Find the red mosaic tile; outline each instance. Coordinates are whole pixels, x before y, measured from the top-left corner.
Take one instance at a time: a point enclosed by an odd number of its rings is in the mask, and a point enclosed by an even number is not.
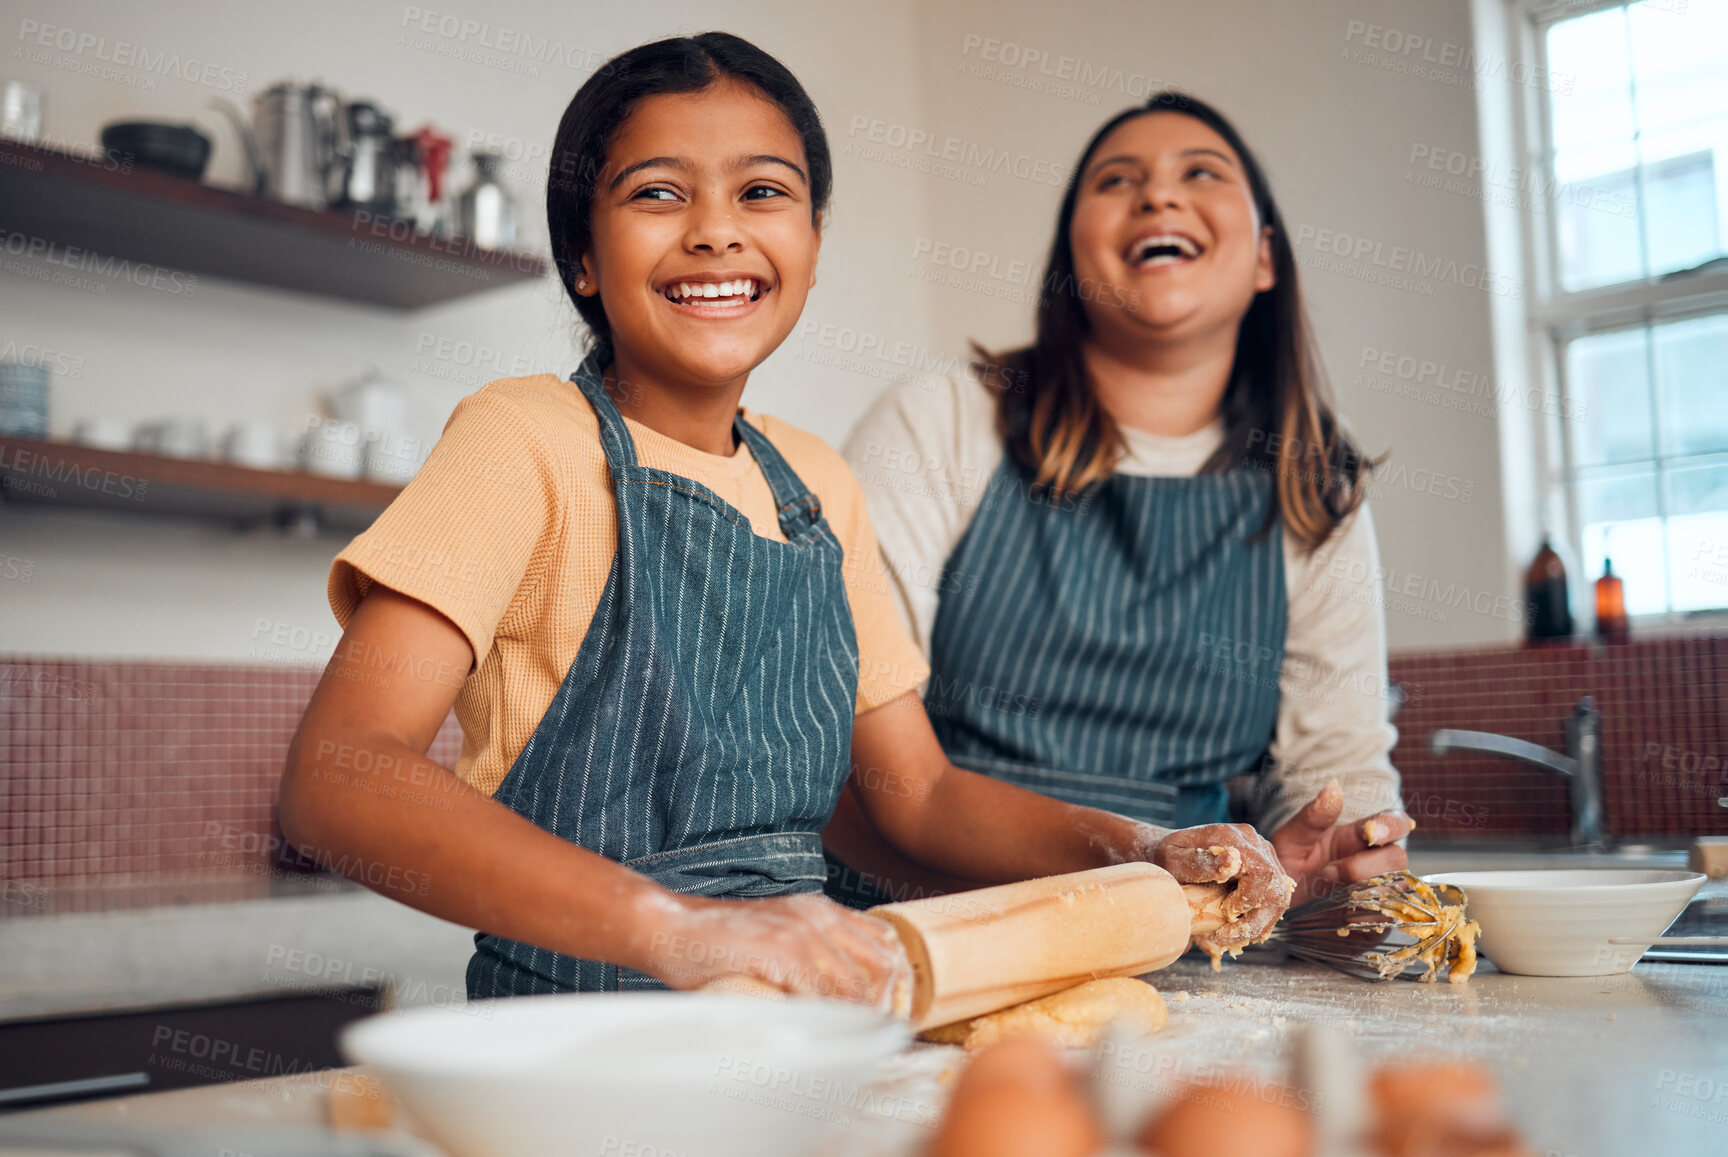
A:
[[[1432,756],[1427,744],[1434,729],[1446,727],[1498,732],[1564,751],[1564,719],[1583,695],[1592,695],[1603,717],[1604,796],[1610,833],[1628,836],[1728,835],[1728,809],[1715,801],[1728,795],[1728,635],[1629,642],[1611,647],[1490,648],[1465,652],[1394,654],[1390,666],[1393,680],[1419,688],[1397,718],[1401,738],[1392,758],[1402,775],[1405,798],[1425,831],[1463,838],[1533,834],[1563,839],[1570,829],[1569,793],[1564,781],[1527,764],[1471,753]]]
[[[0,697],[0,870],[7,879],[37,879],[68,884],[123,875],[143,879],[168,873],[216,875],[269,870],[281,837],[275,816],[277,785],[287,744],[317,681],[317,671],[253,666],[21,660],[3,661],[6,693]],[[1392,758],[1402,774],[1405,802],[1425,833],[1461,838],[1535,834],[1563,839],[1569,829],[1569,795],[1564,781],[1527,765],[1475,753],[1433,757],[1426,745],[1436,727],[1490,730],[1563,750],[1565,717],[1582,695],[1593,695],[1602,713],[1605,803],[1610,832],[1631,837],[1728,833],[1728,755],[1728,634],[1601,647],[1494,648],[1393,654],[1390,673],[1410,696],[1396,721],[1401,736]],[[451,717],[431,745],[431,758],[451,765],[461,752],[461,734]]]
[[[7,879],[38,879],[68,885],[122,875],[136,877],[187,871],[217,875],[266,869],[281,839],[274,815],[279,777],[288,742],[318,678],[317,671],[255,666],[22,660],[0,660],[8,677],[0,704],[0,790],[6,820],[0,823],[0,868]],[[453,762],[460,749],[460,731],[448,718],[432,749],[433,758]]]

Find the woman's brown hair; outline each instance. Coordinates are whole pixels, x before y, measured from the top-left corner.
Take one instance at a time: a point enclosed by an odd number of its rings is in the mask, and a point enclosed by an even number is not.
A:
[[[1097,400],[1081,351],[1090,329],[1084,305],[1089,289],[1076,276],[1070,230],[1082,175],[1102,140],[1124,122],[1150,113],[1173,112],[1194,118],[1220,134],[1241,160],[1261,223],[1269,227],[1275,286],[1256,295],[1239,328],[1233,370],[1220,406],[1225,436],[1201,473],[1222,473],[1246,464],[1270,472],[1277,500],[1259,533],[1268,533],[1277,517],[1306,549],[1316,549],[1364,501],[1366,476],[1377,463],[1367,459],[1340,424],[1302,304],[1293,249],[1262,169],[1233,126],[1211,106],[1180,92],[1162,92],[1112,118],[1095,133],[1074,168],[1064,196],[1042,286],[1033,345],[999,356],[979,350],[978,372],[998,393],[998,426],[1009,453],[1034,474],[1036,483],[1060,494],[1074,494],[1109,477],[1126,449],[1121,430]]]

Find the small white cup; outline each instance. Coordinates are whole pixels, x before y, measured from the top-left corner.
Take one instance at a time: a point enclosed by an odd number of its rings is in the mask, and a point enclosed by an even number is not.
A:
[[[187,459],[209,458],[211,449],[208,428],[201,419],[184,417],[170,417],[153,422],[141,424],[136,428],[133,438],[133,448],[137,451]]]
[[[133,447],[133,434],[131,425],[124,419],[112,415],[81,419],[75,424],[72,435],[72,441],[82,446],[115,451],[125,451]]]
[[[272,422],[255,420],[233,423],[225,432],[220,443],[220,456],[226,462],[263,470],[277,470],[288,464],[289,458],[285,445],[285,436],[280,426]]]
[[[397,430],[406,426],[408,414],[408,395],[402,387],[377,379],[366,379],[343,388],[332,395],[330,399],[336,419],[355,423],[368,433]]]
[[[365,460],[365,442],[358,424],[346,421],[315,419],[299,441],[298,460],[302,468],[312,473],[334,478],[357,479],[363,475]]]

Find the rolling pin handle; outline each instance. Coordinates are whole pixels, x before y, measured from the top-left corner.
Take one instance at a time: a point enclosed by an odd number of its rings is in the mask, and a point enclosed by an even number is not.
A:
[[[1232,890],[1220,884],[1199,884],[1195,885],[1180,885],[1190,908],[1191,914],[1190,934],[1195,935],[1211,932],[1227,923],[1221,907],[1224,898]]]

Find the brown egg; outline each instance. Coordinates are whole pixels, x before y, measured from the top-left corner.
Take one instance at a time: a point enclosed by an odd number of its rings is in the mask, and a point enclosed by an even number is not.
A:
[[[1385,1157],[1436,1157],[1501,1151],[1499,1147],[1515,1143],[1493,1076],[1478,1067],[1456,1062],[1408,1062],[1381,1068],[1369,1081],[1376,1118],[1375,1142]]]
[[[1176,1103],[1158,1113],[1141,1134],[1140,1143],[1163,1157],[1309,1157],[1314,1147],[1312,1121],[1294,1092],[1277,1085],[1258,1085],[1245,1081],[1186,1086]]]
[[[1104,1145],[1103,1133],[1055,1047],[1036,1037],[1010,1037],[980,1052],[961,1074],[928,1152],[929,1157],[1088,1157]]]

